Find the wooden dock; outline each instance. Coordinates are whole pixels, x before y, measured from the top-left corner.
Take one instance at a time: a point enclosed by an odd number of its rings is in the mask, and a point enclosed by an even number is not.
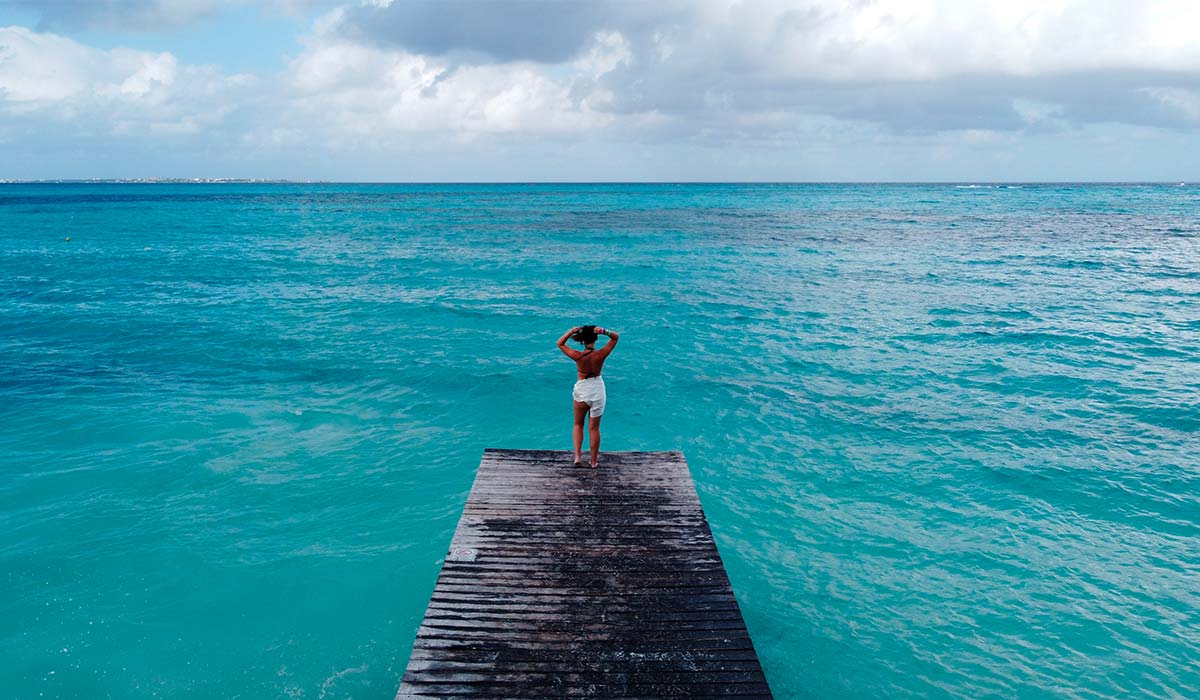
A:
[[[568,451],[489,450],[485,452],[416,640],[397,698],[436,697],[538,698],[553,697],[772,697],[681,452],[602,453],[599,469],[573,467]]]

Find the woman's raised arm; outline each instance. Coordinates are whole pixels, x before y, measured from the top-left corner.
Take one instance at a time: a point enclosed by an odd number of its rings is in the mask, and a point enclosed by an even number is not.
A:
[[[573,360],[577,360],[582,355],[580,352],[568,347],[566,344],[570,337],[579,331],[580,327],[573,327],[563,334],[556,343],[557,347],[565,354]]]
[[[605,356],[611,353],[619,339],[619,333],[607,328],[597,328],[597,333],[608,336],[611,340],[599,351]]]

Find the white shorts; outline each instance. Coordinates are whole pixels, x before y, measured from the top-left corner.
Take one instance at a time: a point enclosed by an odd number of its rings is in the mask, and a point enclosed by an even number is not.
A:
[[[574,386],[572,394],[574,401],[588,404],[590,417],[595,418],[600,417],[604,412],[606,400],[606,390],[602,377],[591,377],[582,380],[578,380]]]

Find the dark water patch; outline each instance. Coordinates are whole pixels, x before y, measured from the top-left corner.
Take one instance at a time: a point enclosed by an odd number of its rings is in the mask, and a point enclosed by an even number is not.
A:
[[[1120,405],[1114,406],[1133,419],[1151,426],[1163,428],[1185,434],[1200,434],[1200,402],[1188,405],[1176,406]]]
[[[963,322],[955,320],[942,318],[944,319],[936,319],[929,324],[933,326],[941,328],[948,328],[959,327],[963,325]]]

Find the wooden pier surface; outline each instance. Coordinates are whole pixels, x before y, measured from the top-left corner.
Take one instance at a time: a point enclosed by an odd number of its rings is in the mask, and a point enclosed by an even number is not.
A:
[[[772,697],[681,452],[602,453],[599,469],[573,467],[568,451],[488,450],[484,456],[416,639],[397,698],[434,697],[538,698],[553,697]]]

